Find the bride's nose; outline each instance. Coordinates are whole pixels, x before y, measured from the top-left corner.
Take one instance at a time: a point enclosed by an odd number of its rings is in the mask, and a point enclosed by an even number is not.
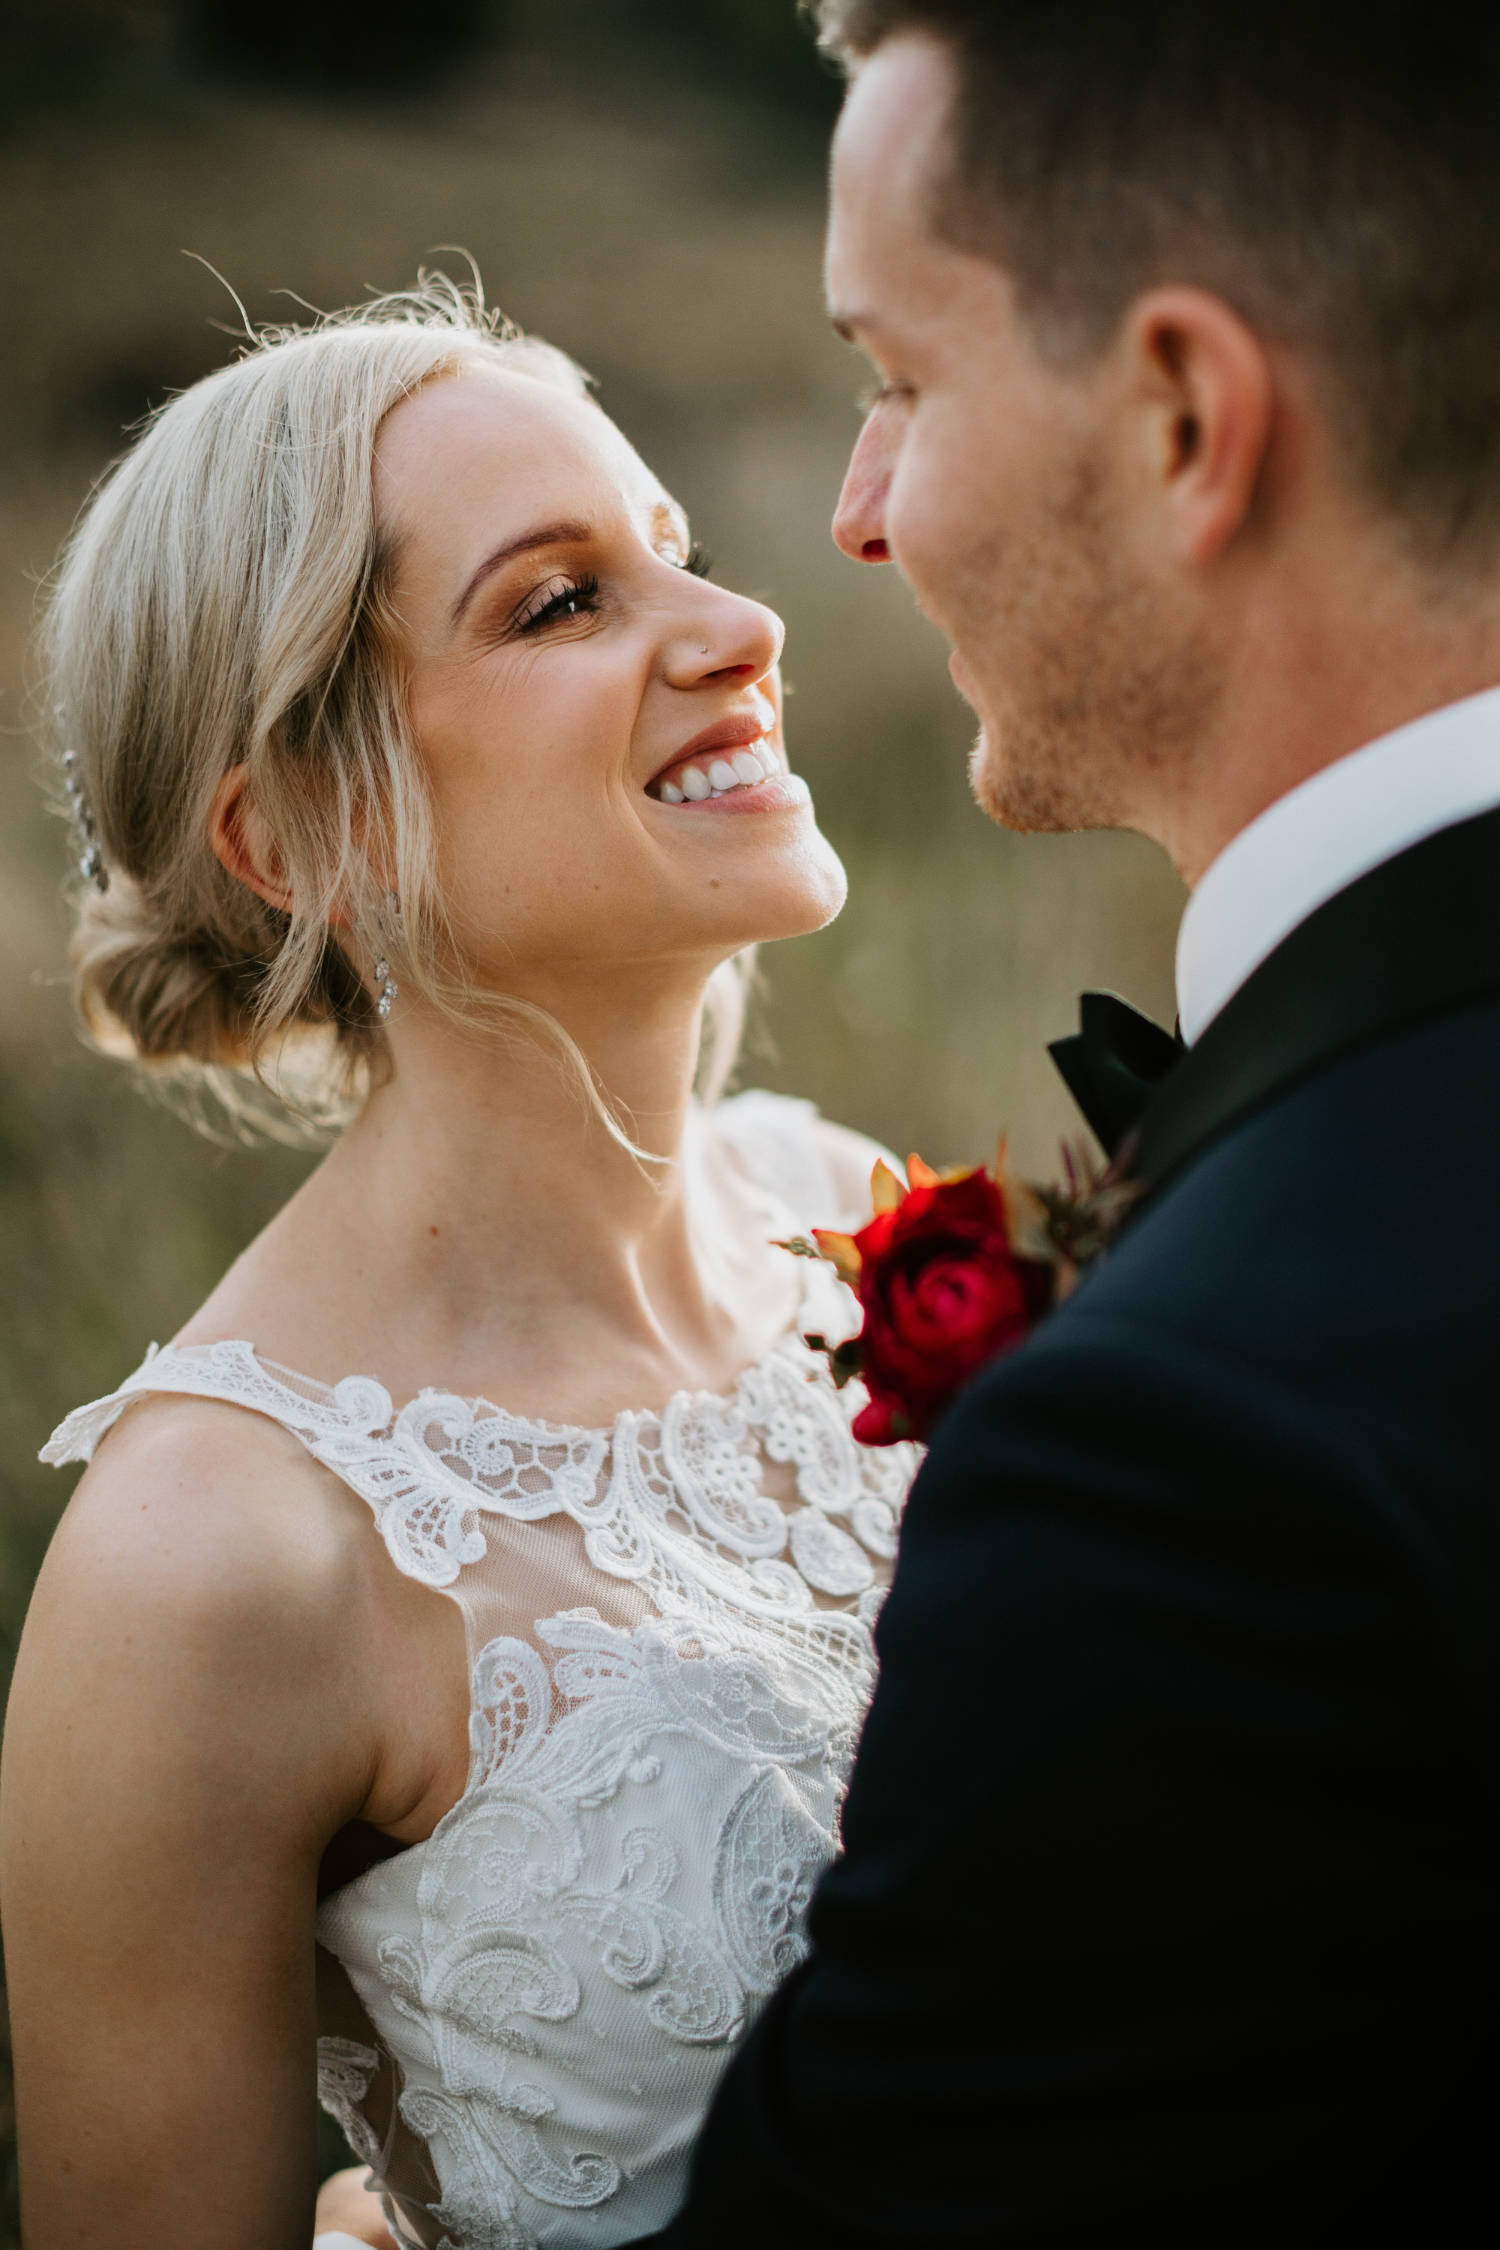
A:
[[[675,638],[669,657],[669,673],[674,685],[693,686],[719,675],[731,675],[755,682],[773,670],[780,660],[785,638],[785,624],[775,612],[759,602],[715,588],[716,599],[698,609]]]

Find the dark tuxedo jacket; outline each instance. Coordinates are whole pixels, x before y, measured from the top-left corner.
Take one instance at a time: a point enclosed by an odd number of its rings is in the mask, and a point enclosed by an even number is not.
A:
[[[1500,1981],[1500,812],[1449,829],[1369,875],[1309,918],[1254,975],[1151,1100],[1135,1161],[1151,1192],[1109,1256],[1030,1342],[978,1378],[943,1422],[909,1503],[898,1570],[877,1634],[882,1671],[845,1808],[844,1851],[815,1894],[809,1960],[774,1997],[721,2087],[669,2250],[943,2244],[1229,2246],[1456,2244],[1493,2225]]]

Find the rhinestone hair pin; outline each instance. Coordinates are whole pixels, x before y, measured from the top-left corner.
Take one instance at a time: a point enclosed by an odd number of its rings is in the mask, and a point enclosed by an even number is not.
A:
[[[107,892],[109,880],[94,820],[81,777],[76,755],[70,748],[62,752],[62,763],[76,840],[80,848],[78,871],[86,881],[91,881],[100,892]]]

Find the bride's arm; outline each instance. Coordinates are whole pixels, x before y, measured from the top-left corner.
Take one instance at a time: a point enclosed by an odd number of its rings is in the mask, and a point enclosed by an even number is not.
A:
[[[361,1704],[359,1571],[349,1569],[350,1529],[289,1439],[234,1410],[177,1401],[132,1409],[79,1487],[44,1567],[23,1642],[8,1718],[0,1815],[0,1869],[15,2046],[23,2212],[27,2244],[51,2250],[308,2250],[316,2195],[314,1921],[317,1869],[326,1843],[365,1803],[378,1755]]]

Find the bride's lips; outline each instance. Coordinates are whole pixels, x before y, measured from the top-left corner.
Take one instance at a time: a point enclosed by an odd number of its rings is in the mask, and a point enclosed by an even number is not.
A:
[[[676,805],[664,800],[674,814],[721,816],[792,810],[811,804],[810,792],[801,776],[778,770],[759,783],[741,787],[696,801],[688,800]]]
[[[795,807],[809,802],[806,784],[789,773],[777,737],[777,712],[769,699],[759,698],[755,709],[731,715],[705,730],[672,755],[646,786],[649,797],[674,811],[768,811]]]

